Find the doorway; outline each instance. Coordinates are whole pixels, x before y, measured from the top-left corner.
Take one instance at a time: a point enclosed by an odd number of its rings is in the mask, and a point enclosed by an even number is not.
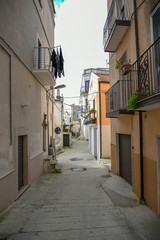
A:
[[[125,134],[119,134],[119,158],[120,176],[123,178],[132,186],[132,168],[131,151],[131,135]]]

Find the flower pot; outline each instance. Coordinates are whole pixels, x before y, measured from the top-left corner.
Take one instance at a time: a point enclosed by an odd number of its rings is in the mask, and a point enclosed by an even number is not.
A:
[[[90,122],[93,124],[97,123],[96,122],[96,120],[91,120]]]
[[[128,74],[128,73],[130,70],[131,64],[124,64],[122,68],[123,74],[124,75]]]

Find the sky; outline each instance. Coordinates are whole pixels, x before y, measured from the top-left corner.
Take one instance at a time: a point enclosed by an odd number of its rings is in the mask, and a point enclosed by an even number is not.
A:
[[[103,46],[103,28],[106,20],[107,12],[107,0],[54,0],[55,7],[56,11],[55,22],[55,45],[61,45],[64,59],[64,63],[65,77],[59,78],[57,80],[57,85],[62,84],[66,84],[66,88],[61,90],[64,96],[64,101],[69,104],[79,104],[79,98],[74,97],[80,95],[80,89],[83,70],[89,68],[106,67],[107,53],[104,53]]]

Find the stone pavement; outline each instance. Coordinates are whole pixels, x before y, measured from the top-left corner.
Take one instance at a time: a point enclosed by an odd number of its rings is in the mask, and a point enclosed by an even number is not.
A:
[[[131,192],[131,187],[122,179],[109,173],[106,168],[95,160],[93,156],[89,153],[87,142],[79,140],[73,144],[71,148],[65,149],[64,153],[58,155],[58,162],[63,164],[63,172],[60,174],[44,174],[9,208],[4,213],[0,215],[0,236],[5,237],[10,240],[84,240],[88,239],[99,240],[160,240],[160,219],[145,206],[139,205],[137,197]]]

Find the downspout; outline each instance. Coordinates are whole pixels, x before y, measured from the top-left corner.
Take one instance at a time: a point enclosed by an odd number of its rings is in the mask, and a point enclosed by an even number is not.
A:
[[[141,197],[140,202],[144,203],[144,180],[143,163],[143,118],[142,118],[143,116],[142,111],[139,111],[139,129],[140,145],[140,169],[141,177],[140,175],[141,179]],[[136,0],[132,0],[134,1],[134,14],[135,30],[136,47],[136,56],[138,60],[139,58],[139,41],[138,26],[137,9],[137,5]],[[138,64],[138,72],[139,70],[139,62]],[[138,84],[139,86],[139,81],[140,81],[138,77]],[[139,78],[139,73],[138,76]]]
[[[101,84],[100,86],[101,82],[99,80],[99,108],[100,112],[99,110],[100,114],[99,113],[100,117],[100,159],[102,156],[102,132],[101,121],[102,123],[101,118],[101,93],[100,88]]]
[[[48,156],[49,154],[49,98],[47,92],[46,93],[47,107],[47,117],[48,129],[47,127],[48,131]]]

